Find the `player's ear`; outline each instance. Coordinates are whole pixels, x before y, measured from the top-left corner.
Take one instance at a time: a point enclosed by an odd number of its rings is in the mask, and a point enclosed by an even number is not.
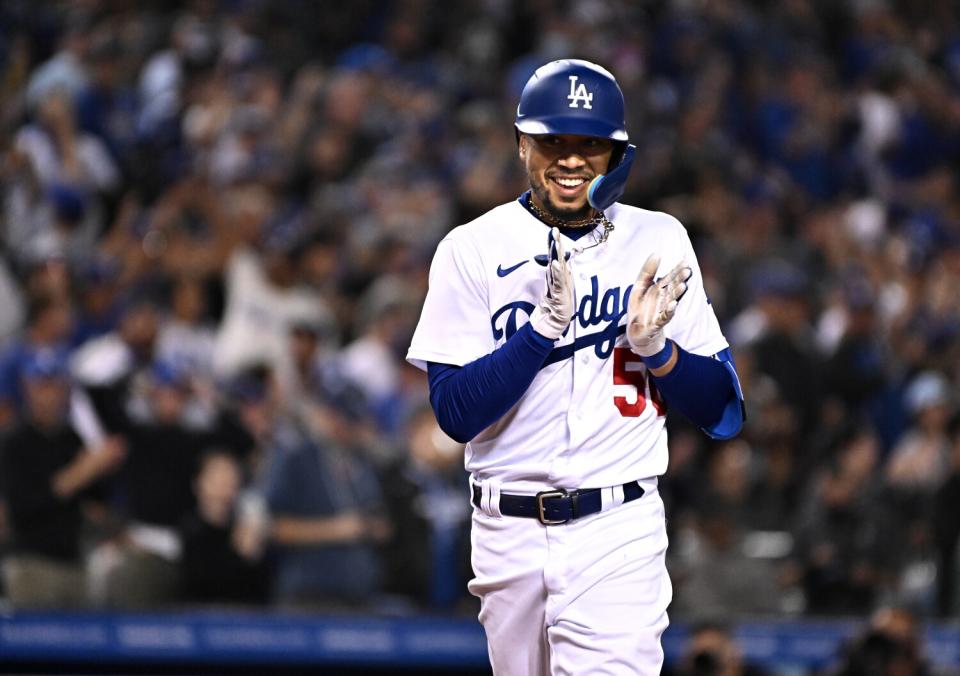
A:
[[[527,143],[528,143],[526,135],[520,134],[518,137],[518,153],[521,160],[525,160],[527,152]]]

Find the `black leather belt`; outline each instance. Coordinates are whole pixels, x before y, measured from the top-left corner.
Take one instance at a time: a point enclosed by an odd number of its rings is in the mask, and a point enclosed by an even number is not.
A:
[[[602,508],[602,489],[581,489],[569,491],[557,489],[540,492],[534,496],[528,496],[501,494],[499,501],[500,513],[507,516],[535,518],[545,525],[559,525],[581,517],[599,512]],[[633,481],[622,485],[624,496],[624,503],[639,499],[645,492],[638,482]],[[473,505],[481,507],[482,491],[480,486],[473,484]]]

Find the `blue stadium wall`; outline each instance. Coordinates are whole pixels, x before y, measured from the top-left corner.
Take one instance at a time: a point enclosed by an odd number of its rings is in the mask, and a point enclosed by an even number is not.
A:
[[[484,636],[477,622],[468,618],[330,616],[194,611],[174,614],[24,613],[0,615],[0,670],[9,673],[287,673],[308,669],[313,673],[442,673],[475,674],[489,673]],[[797,673],[810,672],[830,664],[845,641],[863,627],[856,621],[756,621],[737,624],[733,629],[747,659],[756,664],[780,669],[796,667]],[[929,660],[943,669],[960,671],[960,626],[937,625],[926,628],[926,649]],[[689,627],[681,623],[672,625],[663,639],[668,664],[680,656]]]

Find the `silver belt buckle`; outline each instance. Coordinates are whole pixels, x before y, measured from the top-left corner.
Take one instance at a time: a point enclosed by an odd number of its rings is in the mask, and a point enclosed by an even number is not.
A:
[[[555,490],[544,491],[536,494],[538,513],[537,517],[540,523],[544,525],[561,525],[567,523],[570,519],[555,520],[547,519],[545,513],[544,499],[553,498],[562,498],[568,495],[566,491],[561,489],[553,489]]]

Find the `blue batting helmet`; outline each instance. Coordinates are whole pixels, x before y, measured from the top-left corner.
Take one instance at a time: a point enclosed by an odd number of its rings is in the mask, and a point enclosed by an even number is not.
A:
[[[550,62],[537,69],[523,88],[517,110],[515,125],[518,132],[529,134],[570,134],[608,138],[614,141],[626,142],[628,138],[625,122],[625,106],[622,91],[611,73],[600,66],[584,60],[567,59]]]

